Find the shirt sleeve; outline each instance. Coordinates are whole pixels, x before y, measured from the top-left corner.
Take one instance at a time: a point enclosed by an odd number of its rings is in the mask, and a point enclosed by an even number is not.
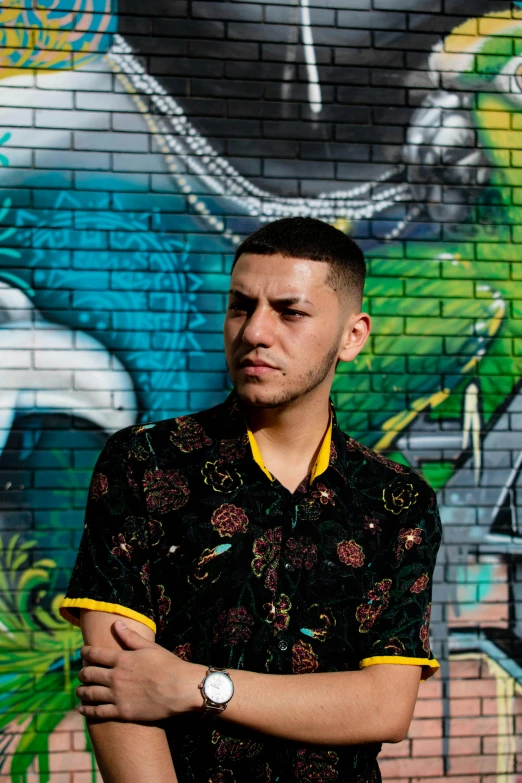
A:
[[[429,636],[433,578],[436,560],[442,537],[442,527],[435,492],[424,481],[421,485],[407,484],[406,491],[400,490],[401,499],[408,498],[412,504],[410,509],[399,514],[388,543],[378,555],[373,585],[357,608],[356,617],[362,638],[360,668],[379,663],[422,665],[421,683],[425,681],[441,666],[432,654]],[[417,497],[422,498],[421,512],[415,510]],[[397,499],[396,489],[390,488],[390,498]],[[382,497],[386,504],[386,488]]]
[[[150,587],[149,532],[143,497],[143,488],[136,473],[135,460],[129,459],[129,450],[124,448],[126,428],[111,435],[106,442],[93,469],[85,510],[84,529],[66,593],[59,606],[60,616],[80,628],[80,607],[119,614],[142,622],[156,632],[156,620]]]

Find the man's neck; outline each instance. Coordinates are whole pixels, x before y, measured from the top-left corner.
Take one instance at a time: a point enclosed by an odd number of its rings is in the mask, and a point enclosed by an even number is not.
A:
[[[264,463],[269,472],[292,492],[312,469],[329,425],[330,411],[328,390],[302,398],[283,408],[257,408],[245,406],[243,409],[250,429],[253,433]]]

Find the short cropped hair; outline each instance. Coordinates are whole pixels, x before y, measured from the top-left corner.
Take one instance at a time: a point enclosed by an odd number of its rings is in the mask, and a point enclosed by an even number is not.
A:
[[[232,270],[240,256],[246,253],[264,255],[280,254],[292,258],[300,258],[329,263],[331,267],[324,281],[346,299],[355,300],[360,305],[362,301],[366,270],[366,265],[363,252],[356,243],[340,230],[329,224],[311,217],[292,217],[280,219],[264,225],[243,240],[237,248],[232,266]]]

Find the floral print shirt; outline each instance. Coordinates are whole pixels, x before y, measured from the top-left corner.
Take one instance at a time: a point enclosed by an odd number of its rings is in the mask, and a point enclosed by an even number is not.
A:
[[[340,430],[332,404],[330,427],[313,470],[292,494],[267,470],[244,419],[235,390],[223,403],[200,413],[124,428],[109,437],[93,470],[86,509],[84,531],[60,614],[78,627],[80,607],[113,612],[139,620],[155,630],[156,642],[189,662],[227,667],[233,679],[233,669],[286,674],[349,671],[380,663],[421,664],[424,681],[440,667],[430,651],[429,628],[433,572],[442,532],[434,491],[418,473],[363,446]],[[381,779],[377,759],[381,744],[333,746],[302,744],[252,731],[239,725],[189,712],[163,721],[179,783],[300,782],[378,783]]]

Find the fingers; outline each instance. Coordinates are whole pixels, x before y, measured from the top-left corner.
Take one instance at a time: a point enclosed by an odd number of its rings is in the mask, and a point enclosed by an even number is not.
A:
[[[116,665],[118,658],[122,651],[110,648],[86,645],[81,648],[80,652],[81,658],[92,664],[99,664],[112,667]]]
[[[89,705],[86,704],[79,708],[79,712],[86,717],[94,718],[115,719],[122,719],[122,715],[119,715],[118,708],[113,704]]]
[[[79,699],[86,702],[97,702],[112,703],[113,699],[110,689],[106,687],[98,685],[91,685],[87,686],[78,686],[76,689],[76,694]]]
[[[111,681],[110,679],[112,670],[95,666],[87,665],[78,672],[78,679],[84,683],[90,683],[109,686]]]

